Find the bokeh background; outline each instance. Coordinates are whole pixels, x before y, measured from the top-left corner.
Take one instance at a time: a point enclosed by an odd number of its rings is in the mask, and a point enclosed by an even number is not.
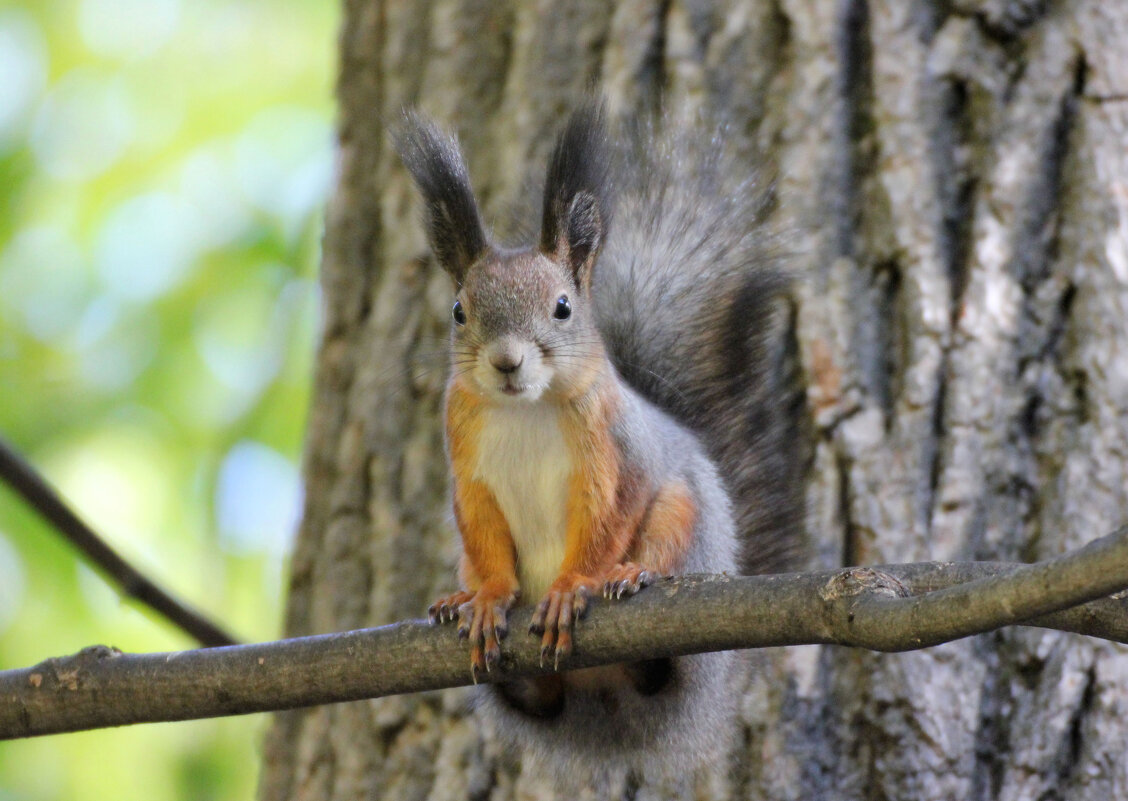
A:
[[[278,635],[288,554],[301,499],[299,464],[317,322],[316,268],[323,206],[333,176],[333,82],[338,4],[322,0],[0,0],[0,434],[21,449],[112,544],[158,581],[250,641]],[[119,799],[244,799],[253,797],[264,717],[154,725],[0,743],[0,801]],[[98,642],[134,652],[191,648],[193,642],[142,608],[126,602],[8,491],[0,486],[0,668],[21,667]]]

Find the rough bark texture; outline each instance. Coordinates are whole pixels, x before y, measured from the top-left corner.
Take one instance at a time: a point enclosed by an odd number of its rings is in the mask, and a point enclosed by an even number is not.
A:
[[[794,322],[812,421],[806,509],[813,567],[936,559],[1029,559],[1054,554],[1111,530],[1128,518],[1128,30],[1128,4],[1078,0],[912,0],[733,0],[726,2],[537,0],[405,2],[347,0],[341,46],[339,185],[328,216],[322,277],[325,317],[306,458],[307,503],[293,568],[287,634],[311,634],[416,617],[452,582],[455,556],[438,419],[449,287],[427,260],[413,195],[384,133],[403,105],[417,105],[459,130],[488,222],[501,222],[541,167],[555,128],[591,82],[598,81],[619,109],[706,107],[732,119],[733,136],[767,154],[778,177],[779,225],[792,233],[801,283]],[[1054,632],[1018,629],[898,656],[814,646],[756,654],[741,706],[737,753],[697,784],[702,799],[1104,799],[1128,797],[1128,652],[1123,647]],[[266,739],[262,799],[551,799],[551,788],[482,738],[464,691],[454,690],[282,714]],[[669,798],[669,789],[643,783],[632,798]]]

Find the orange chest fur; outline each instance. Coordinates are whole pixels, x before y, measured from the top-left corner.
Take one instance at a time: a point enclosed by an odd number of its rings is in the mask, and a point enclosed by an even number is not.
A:
[[[571,542],[574,549],[577,539],[586,539],[605,527],[605,518],[613,508],[619,471],[618,456],[604,425],[592,427],[572,409],[548,402],[496,406],[483,403],[467,393],[453,391],[448,399],[448,432],[457,501],[485,504],[489,509],[464,510],[463,519],[481,519],[480,514],[496,514],[504,518],[504,526],[481,527],[494,532],[506,530],[515,549],[518,582],[526,597],[537,597],[559,575]],[[477,531],[462,531],[463,538],[477,536]]]

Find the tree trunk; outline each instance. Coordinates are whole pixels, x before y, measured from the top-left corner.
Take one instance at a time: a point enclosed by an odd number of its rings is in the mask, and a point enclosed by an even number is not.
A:
[[[439,414],[450,291],[447,277],[429,263],[412,189],[385,136],[403,106],[417,106],[459,131],[488,223],[500,223],[524,202],[562,118],[595,81],[621,112],[702,107],[732,121],[731,135],[766,154],[777,181],[778,225],[788,231],[800,280],[794,321],[810,416],[806,497],[811,567],[934,559],[1035,560],[1104,534],[1128,518],[1128,257],[1128,4],[1079,0],[641,1],[546,0],[403,2],[347,0],[341,41],[339,183],[328,213],[322,277],[325,315],[306,454],[306,508],[293,566],[286,633],[297,636],[419,617],[433,598],[453,588],[457,546],[450,520]],[[1128,797],[1128,651],[1118,646],[1061,633],[1016,628],[914,653],[890,656],[824,646],[758,652],[740,704],[738,752],[698,780],[696,798],[1110,799]],[[262,799],[551,799],[549,786],[481,736],[465,691],[454,690],[279,714],[266,740]],[[644,783],[632,798],[668,798],[674,791]]]

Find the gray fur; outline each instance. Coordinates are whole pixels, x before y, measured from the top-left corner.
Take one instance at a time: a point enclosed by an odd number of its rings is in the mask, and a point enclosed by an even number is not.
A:
[[[741,569],[749,573],[794,569],[802,541],[802,456],[797,456],[803,401],[789,363],[788,340],[781,329],[791,278],[783,267],[782,245],[766,231],[771,190],[753,169],[723,154],[722,129],[703,126],[658,135],[647,129],[638,132],[617,159],[615,216],[592,282],[597,323],[610,356],[623,377],[642,394],[698,434],[726,481],[742,546]]]

